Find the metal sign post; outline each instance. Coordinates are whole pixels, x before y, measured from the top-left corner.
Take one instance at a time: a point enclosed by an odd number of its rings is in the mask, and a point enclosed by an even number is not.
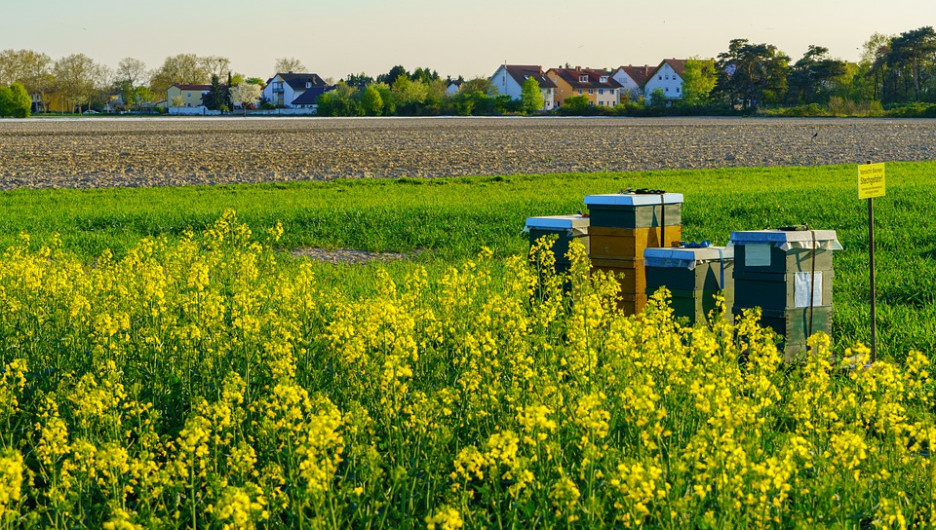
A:
[[[873,199],[874,198],[867,198],[868,212],[869,241],[870,289],[870,305],[871,361],[872,363],[876,362],[876,297],[875,274],[875,255]]]
[[[885,196],[885,168],[883,163],[875,164],[868,163],[867,165],[858,165],[859,199],[867,199],[868,205],[869,248],[870,282],[870,304],[871,360],[873,364],[876,360],[877,355],[876,342],[876,300],[875,277],[875,255],[873,198]]]

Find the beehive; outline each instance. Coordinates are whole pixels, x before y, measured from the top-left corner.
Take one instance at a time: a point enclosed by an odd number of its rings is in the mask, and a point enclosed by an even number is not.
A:
[[[833,312],[832,282],[834,273],[832,259],[833,251],[841,249],[834,230],[760,230],[732,232],[731,237],[736,257],[734,269],[735,292],[734,313],[739,315],[743,309],[758,307],[763,309],[761,324],[772,328],[784,337],[784,348],[787,360],[792,360],[805,350],[807,337],[819,330],[831,335]]]
[[[578,214],[568,215],[530,217],[526,221],[525,229],[529,234],[529,239],[531,247],[539,238],[554,235],[558,237],[552,248],[556,259],[556,268],[557,272],[567,271],[569,267],[569,261],[567,255],[570,243],[574,240],[584,245],[587,254],[589,247],[589,218]]]
[[[668,247],[680,244],[683,228],[679,225],[673,225],[663,230],[659,227],[627,228],[611,228],[599,226],[589,228],[590,250],[590,258],[607,260],[624,258],[631,259],[641,258],[647,248]]]
[[[612,194],[590,195],[585,197],[584,202],[588,206],[591,219],[591,226],[614,228],[638,228],[681,225],[681,208],[683,201],[683,195],[678,193],[648,194],[621,193],[623,194]]]
[[[720,293],[725,299],[726,307],[732,308],[734,288],[733,281],[733,249],[729,247],[708,247],[704,248],[650,248],[645,251],[646,291],[648,297],[664,286],[671,292],[671,306],[674,311],[674,316],[688,319],[690,325],[706,321],[707,315],[716,308],[715,296]]]
[[[621,287],[622,308],[625,313],[634,314],[642,312],[646,304],[646,273],[643,260],[643,252],[648,248],[673,245],[679,242],[682,236],[681,215],[682,195],[675,193],[653,194],[622,193],[618,194],[590,195],[585,197],[584,202],[589,207],[590,221],[590,232],[593,236],[590,253],[593,269],[612,273],[619,279]]]
[[[637,295],[645,296],[646,292],[646,271],[643,265],[643,259],[620,259],[612,260],[592,259],[592,269],[608,272],[614,274],[619,280],[621,287],[621,294],[630,296]]]

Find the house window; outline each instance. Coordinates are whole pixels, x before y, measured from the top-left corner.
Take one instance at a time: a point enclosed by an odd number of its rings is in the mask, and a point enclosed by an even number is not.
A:
[[[665,92],[668,92],[669,91],[669,87],[666,87],[665,90]]]
[[[312,87],[312,83],[311,81],[307,81],[305,85],[307,89],[311,88]]]
[[[582,89],[578,89],[577,91],[579,95],[582,95],[583,91]]]
[[[594,89],[589,89],[588,92],[590,94],[594,94]]]
[[[608,80],[608,76],[601,76],[600,78],[600,82],[602,83],[606,83]]]
[[[579,82],[586,83],[584,82],[588,82],[588,76],[586,75],[580,75],[579,78]]]
[[[599,88],[598,90],[598,94],[601,95],[605,94],[604,93],[604,89]]]
[[[662,80],[662,76],[658,76],[658,80]]]
[[[680,91],[680,87],[676,87],[676,92],[679,93]]]

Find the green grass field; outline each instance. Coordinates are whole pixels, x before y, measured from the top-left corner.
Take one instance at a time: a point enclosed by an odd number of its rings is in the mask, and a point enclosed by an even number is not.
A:
[[[685,194],[683,221],[685,239],[725,244],[731,231],[806,223],[815,228],[837,230],[845,250],[836,255],[834,340],[838,343],[869,340],[866,204],[857,198],[856,166],[807,167],[480,177],[425,180],[372,180],[208,187],[77,190],[19,190],[0,193],[0,247],[7,248],[28,231],[37,245],[58,232],[65,248],[90,261],[107,248],[120,257],[144,236],[163,235],[175,240],[188,228],[199,231],[210,224],[230,208],[257,233],[281,221],[286,229],[281,244],[285,250],[305,246],[404,252],[423,249],[415,260],[434,272],[475,255],[482,246],[493,248],[496,258],[525,253],[528,243],[521,230],[527,216],[569,213],[584,209],[582,198],[587,194],[615,192],[627,186],[660,188]],[[911,348],[931,353],[936,345],[936,229],[931,213],[936,209],[936,162],[887,164],[887,196],[876,202],[878,253],[879,342],[882,353],[900,358]],[[372,289],[376,281],[373,266],[315,265],[318,274],[351,291]],[[389,264],[390,271],[402,273],[411,266],[405,262]]]

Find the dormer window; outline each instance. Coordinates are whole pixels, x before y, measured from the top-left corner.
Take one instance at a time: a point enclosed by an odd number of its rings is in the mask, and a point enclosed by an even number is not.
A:
[[[608,76],[605,75],[600,77],[600,82],[603,83],[607,83],[608,81]]]
[[[588,81],[588,76],[586,75],[580,75],[579,78],[579,82],[583,83],[587,83]]]
[[[307,89],[312,88],[312,83],[311,81],[307,81],[305,85]]]

